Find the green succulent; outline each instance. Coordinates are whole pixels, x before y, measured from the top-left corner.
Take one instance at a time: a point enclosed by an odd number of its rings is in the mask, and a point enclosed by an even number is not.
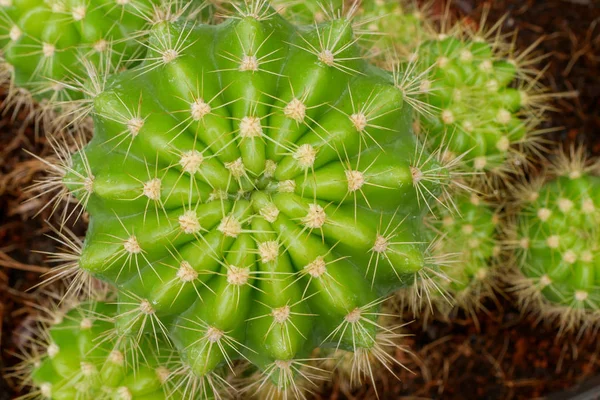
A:
[[[317,379],[316,372],[307,366],[313,348],[332,347],[353,351],[357,375],[369,376],[370,359],[392,362],[382,349],[392,332],[377,323],[380,305],[389,294],[427,276],[432,266],[423,218],[436,198],[452,184],[454,174],[440,163],[438,152],[428,153],[412,132],[412,109],[406,101],[397,76],[366,64],[357,48],[350,20],[342,18],[311,26],[293,26],[262,2],[253,2],[219,25],[195,25],[166,22],[155,24],[149,34],[149,55],[139,66],[107,78],[99,77],[90,87],[89,109],[94,121],[94,138],[85,148],[61,164],[58,175],[89,213],[90,225],[76,267],[117,286],[119,293],[117,329],[122,338],[134,338],[148,331],[171,338],[198,384],[220,390],[219,368],[224,365],[234,369],[235,359],[251,364],[263,374],[250,387],[274,397],[284,392],[300,397],[301,378]]]
[[[598,167],[586,160],[582,149],[560,157],[549,174],[555,178],[545,181],[540,179],[525,185],[519,193],[521,207],[516,215],[513,238],[509,243],[515,251],[515,260],[520,272],[510,280],[524,307],[529,308],[543,317],[554,317],[559,319],[563,330],[568,330],[593,326],[600,321],[600,266],[599,262],[600,238],[598,234],[600,196],[596,188],[600,183],[600,179],[597,175]]]
[[[19,370],[26,375],[21,378],[33,388],[27,398],[54,400],[142,400],[193,399],[198,397],[194,392],[177,374],[181,364],[176,354],[165,340],[146,336],[140,337],[135,349],[127,347],[113,335],[118,307],[114,304],[103,302],[87,302],[71,306],[69,310],[56,312],[52,317],[53,322],[33,340],[29,350],[23,357],[26,368]]]

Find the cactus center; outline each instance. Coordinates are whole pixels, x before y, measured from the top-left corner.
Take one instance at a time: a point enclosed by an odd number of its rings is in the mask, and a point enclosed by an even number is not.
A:
[[[184,260],[180,264],[179,268],[177,272],[177,277],[180,281],[185,282],[190,282],[196,280],[198,276],[198,272],[195,271],[192,267],[190,263]]]
[[[276,241],[267,241],[259,244],[258,247],[258,251],[262,262],[265,263],[275,261],[279,255],[279,243]]]
[[[304,121],[306,114],[306,109],[307,109],[306,105],[298,99],[294,98],[285,106],[283,111],[285,116],[293,119],[300,123]]]
[[[188,210],[183,213],[183,215],[179,216],[178,220],[180,227],[184,233],[189,234],[193,234],[198,232],[201,230],[201,226],[197,216],[196,211],[192,210]]]
[[[321,228],[325,223],[327,217],[324,208],[317,204],[309,204],[309,210],[307,214],[303,219],[303,224],[307,227],[311,229],[316,229]]]
[[[282,324],[286,322],[290,316],[291,314],[290,306],[286,305],[285,306],[278,308],[276,308],[272,309],[271,315],[276,323]]]
[[[259,70],[259,62],[256,56],[252,55],[244,55],[240,63],[239,70],[242,71],[250,71],[255,72]]]
[[[125,240],[123,244],[125,251],[126,251],[131,254],[138,254],[142,252],[142,250],[137,239],[133,234],[132,236]]]
[[[230,266],[227,273],[227,282],[232,285],[239,286],[246,285],[250,277],[250,270],[247,268],[243,268],[235,266]]]
[[[262,136],[263,134],[260,118],[252,116],[247,116],[242,118],[240,122],[239,130],[241,138],[253,138]]]

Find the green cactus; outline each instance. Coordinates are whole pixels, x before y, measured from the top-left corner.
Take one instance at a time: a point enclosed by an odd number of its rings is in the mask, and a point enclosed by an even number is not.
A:
[[[90,101],[95,126],[94,139],[69,162],[62,163],[63,180],[90,214],[90,226],[78,263],[79,268],[118,286],[120,298],[116,334],[131,338],[149,330],[171,338],[200,385],[212,385],[219,379],[213,370],[241,358],[263,371],[253,388],[299,396],[298,378],[316,378],[314,370],[300,372],[315,347],[338,347],[355,352],[354,362],[359,373],[367,376],[371,357],[388,364],[394,360],[381,349],[392,341],[380,341],[382,329],[377,322],[378,309],[385,296],[426,276],[432,268],[422,218],[431,202],[452,183],[453,173],[437,161],[437,153],[428,154],[412,133],[412,109],[403,101],[404,92],[392,75],[365,63],[356,47],[350,21],[341,18],[316,26],[298,27],[289,24],[263,2],[252,2],[241,12],[218,26],[157,23],[150,32],[149,56],[141,65],[106,80]]]
[[[373,21],[369,26],[375,37],[382,37],[374,43],[383,49],[379,58],[383,65],[393,63],[389,68],[401,69],[405,74],[417,76],[418,85],[408,88],[408,97],[412,98],[411,103],[418,112],[418,129],[436,147],[443,144],[448,146],[447,157],[463,156],[469,170],[503,173],[514,170],[514,164],[525,161],[523,153],[525,149],[539,150],[540,145],[538,125],[547,106],[545,101],[552,95],[546,94],[539,80],[540,72],[535,69],[535,63],[541,59],[530,56],[537,43],[520,53],[498,32],[501,22],[486,29],[486,12],[478,24],[471,21],[452,22],[449,15],[444,14],[439,22],[434,22],[427,11],[406,5],[395,0],[381,5],[389,12],[382,12],[378,2],[366,2],[362,16],[364,21]],[[391,56],[395,53],[400,57],[400,64]]]
[[[591,163],[586,158],[582,148],[558,158],[549,175],[556,177],[546,182],[540,179],[525,185],[519,193],[521,208],[517,214],[510,245],[515,251],[515,260],[520,271],[509,280],[517,294],[523,307],[539,314],[541,318],[559,320],[562,330],[568,330],[592,327],[600,321],[600,270],[598,261],[600,238],[597,233],[600,216],[598,209],[600,201],[596,188],[600,183],[598,164]]]
[[[357,25],[363,35],[360,40],[366,52],[376,60],[385,62],[396,49],[414,49],[428,36],[427,13],[426,9],[406,4],[408,2],[397,0],[372,0],[370,1],[361,1],[357,16]]]
[[[192,9],[197,13],[204,3],[151,0],[46,0],[6,0],[0,6],[0,44],[15,87],[23,91],[28,91],[35,100],[51,100],[59,102],[80,97],[80,92],[71,88],[74,83],[86,78],[80,59],[84,59],[104,68],[111,69],[123,68],[143,55],[145,48],[142,39],[150,24],[159,20],[176,18],[179,14]]]
[[[497,238],[497,228],[499,221],[499,215],[495,208],[483,200],[481,196],[473,193],[454,196],[452,203],[453,209],[439,204],[428,217],[427,222],[432,240],[431,253],[440,257],[440,270],[442,274],[429,281],[424,281],[422,285],[433,285],[433,288],[422,287],[412,291],[401,291],[399,295],[415,314],[429,311],[433,308],[446,318],[451,311],[461,309],[474,316],[481,307],[483,298],[494,295],[496,269],[493,263],[500,253],[500,244]]]
[[[64,400],[129,400],[192,399],[197,397],[176,373],[181,364],[177,356],[166,341],[159,338],[141,337],[136,344],[137,348],[135,352],[112,338],[110,334],[114,329],[114,319],[117,312],[117,305],[104,302],[87,302],[78,304],[71,301],[67,311],[60,310],[52,312],[49,319],[53,322],[41,330],[31,342],[22,357],[24,361],[14,369],[12,376],[18,376],[21,386],[29,386],[33,389],[23,399]],[[142,358],[136,358],[136,352],[144,353]]]

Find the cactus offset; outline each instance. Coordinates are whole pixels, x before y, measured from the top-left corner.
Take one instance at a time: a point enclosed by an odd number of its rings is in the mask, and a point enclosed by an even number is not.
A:
[[[81,98],[80,83],[88,78],[84,64],[89,63],[101,70],[114,71],[136,64],[146,51],[145,36],[149,27],[158,21],[176,19],[185,12],[186,17],[197,18],[209,4],[202,1],[183,2],[167,0],[93,0],[89,1],[79,0],[66,1],[62,0],[7,0],[0,5],[0,42],[3,52],[3,71],[7,79],[12,80],[7,104],[19,107],[27,106],[33,115],[41,111],[48,121],[61,128],[62,122],[51,112],[60,110],[65,118],[73,109],[65,110],[66,102]],[[40,102],[42,107],[33,107],[34,102]]]
[[[31,340],[22,356],[23,361],[8,374],[9,378],[18,378],[20,385],[32,387],[31,392],[20,399],[66,400],[78,399],[87,400],[134,400],[189,399],[195,398],[194,392],[185,386],[181,376],[176,375],[181,363],[176,354],[164,340],[147,336],[140,337],[136,345],[138,349],[127,348],[124,344],[110,338],[110,333],[114,328],[114,320],[117,310],[116,305],[104,302],[86,302],[78,304],[71,301],[67,309],[54,311],[49,316],[50,324],[42,322],[42,330]],[[136,352],[143,353],[143,357],[137,357]]]
[[[148,59],[138,67],[109,78],[90,101],[95,127],[94,139],[64,167],[64,181],[90,213],[90,225],[78,264],[85,271],[117,285],[120,296],[116,335],[132,338],[148,330],[171,337],[199,385],[217,386],[216,368],[242,358],[260,369],[263,375],[253,387],[274,396],[280,393],[301,397],[298,378],[318,379],[314,370],[300,372],[315,346],[337,347],[354,351],[354,363],[359,375],[368,375],[372,357],[388,364],[396,361],[381,349],[393,341],[380,341],[382,328],[377,323],[378,308],[386,295],[426,274],[431,267],[422,219],[431,202],[452,183],[453,173],[436,161],[438,153],[428,154],[412,133],[412,113],[394,76],[364,63],[356,47],[350,21],[343,18],[312,27],[295,28],[262,2],[249,3],[243,11],[218,26],[159,23],[151,30]]]
[[[425,281],[414,289],[401,291],[399,295],[402,303],[407,302],[413,313],[418,314],[422,312],[429,313],[433,308],[447,318],[450,311],[462,309],[476,318],[476,313],[482,306],[482,300],[494,294],[496,272],[494,262],[500,251],[500,246],[496,236],[499,217],[494,207],[484,201],[481,196],[474,193],[470,195],[463,194],[451,199],[455,209],[437,206],[427,219],[431,235],[435,235],[431,251],[433,256],[438,256],[442,274],[429,281]],[[422,285],[433,285],[435,288],[427,288]]]
[[[591,163],[585,158],[584,150],[580,149],[558,158],[550,172],[555,178],[546,182],[540,180],[524,185],[519,193],[521,208],[516,216],[510,247],[515,250],[515,258],[519,271],[509,279],[523,307],[539,314],[541,319],[558,319],[562,330],[583,329],[593,327],[600,322],[600,273],[598,267],[598,255],[600,240],[598,233],[600,214],[598,210],[599,199],[596,188],[600,183],[598,164]]]
[[[393,2],[386,6],[397,10],[386,17],[378,15],[378,7],[365,6],[363,16],[365,21],[371,19],[376,22],[370,25],[374,34],[390,34],[396,51],[404,62],[394,68],[402,70],[407,74],[417,76],[417,84],[407,88],[407,95],[412,98],[411,103],[419,113],[419,128],[434,146],[448,145],[447,157],[464,156],[469,170],[482,171],[493,171],[500,175],[515,169],[514,163],[524,162],[524,150],[530,149],[536,151],[541,148],[539,124],[547,107],[546,100],[555,95],[546,93],[539,81],[541,73],[535,69],[535,63],[541,59],[530,56],[537,43],[521,52],[516,51],[513,43],[507,43],[499,32],[500,22],[487,29],[485,25],[487,16],[486,11],[478,24],[463,21],[456,23],[452,22],[448,12],[442,16],[440,31],[426,17],[428,13],[422,10],[406,13],[402,12],[413,8]],[[390,40],[383,36],[381,47],[385,50],[391,47]],[[390,55],[390,50],[381,52],[385,57]],[[400,24],[393,22],[398,19],[406,22]],[[408,36],[404,31],[409,30]]]

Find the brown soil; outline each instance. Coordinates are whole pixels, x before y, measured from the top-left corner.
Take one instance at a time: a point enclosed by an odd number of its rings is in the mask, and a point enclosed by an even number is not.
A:
[[[488,311],[478,314],[479,328],[473,319],[459,315],[449,323],[431,322],[426,329],[417,321],[406,327],[412,334],[407,343],[420,360],[402,353],[396,355],[413,373],[397,370],[400,382],[387,373],[379,377],[378,390],[380,399],[423,398],[456,399],[532,399],[575,386],[589,377],[600,374],[597,336],[589,335],[579,338],[567,335],[556,339],[556,328],[536,324],[533,318],[520,316],[512,301],[500,296],[500,301],[487,304]],[[550,55],[543,63],[548,65],[544,80],[554,92],[578,91],[579,97],[555,101],[560,111],[553,113],[546,125],[562,127],[551,137],[564,143],[583,142],[594,155],[600,152],[600,5],[597,0],[498,0],[490,2],[492,22],[508,12],[503,28],[506,32],[516,28],[519,32],[518,44],[522,50],[544,36],[536,51]],[[33,218],[45,199],[22,203],[28,197],[24,190],[46,167],[23,150],[45,157],[51,153],[48,144],[31,126],[22,124],[26,114],[21,111],[13,123],[7,114],[0,122],[0,326],[1,368],[13,365],[17,360],[12,354],[18,349],[20,328],[29,314],[35,310],[35,300],[27,290],[40,282],[41,274],[49,268],[44,256],[35,251],[52,251],[56,244],[44,235],[48,230],[43,221],[51,217],[48,210]],[[376,399],[372,385],[366,385],[357,391],[349,391],[334,381],[319,399]],[[481,0],[454,0],[453,12],[477,21],[483,7]],[[7,400],[17,395],[0,379],[0,400]]]

